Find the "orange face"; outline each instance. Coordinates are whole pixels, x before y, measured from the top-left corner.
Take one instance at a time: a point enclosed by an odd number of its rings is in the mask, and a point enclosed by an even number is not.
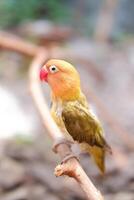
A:
[[[76,93],[76,90],[78,93],[78,88],[80,88],[80,82],[79,75],[75,68],[70,64],[63,60],[59,60],[53,59],[51,60],[49,60],[42,68],[40,72],[40,79],[43,81],[47,81],[50,86],[54,95],[58,97],[70,95],[72,95]]]

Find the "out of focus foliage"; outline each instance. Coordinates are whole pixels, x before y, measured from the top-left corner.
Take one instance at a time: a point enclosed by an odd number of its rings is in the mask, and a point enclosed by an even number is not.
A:
[[[76,31],[90,35],[92,35],[96,29],[97,20],[100,16],[100,12],[103,7],[103,3],[107,4],[108,0],[69,0],[12,0],[0,0],[0,28],[10,28],[28,20],[33,21],[40,19],[48,19],[54,22],[66,23],[73,26]],[[111,36],[118,39],[127,35],[134,33],[134,25],[133,21],[134,17],[134,0],[119,0],[115,2],[117,4],[114,11],[114,20],[113,20]]]
[[[19,23],[26,20],[35,19],[46,18],[51,19],[55,21],[61,21],[68,17],[69,13],[69,9],[65,8],[65,6],[64,1],[60,0],[0,0],[0,27],[10,27]]]

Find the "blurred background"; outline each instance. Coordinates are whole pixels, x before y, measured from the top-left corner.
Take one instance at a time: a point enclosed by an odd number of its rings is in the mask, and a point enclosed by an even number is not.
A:
[[[61,48],[63,52],[70,52],[66,60],[72,63],[79,71],[81,78],[83,91],[86,95],[88,100],[103,123],[107,139],[111,145],[114,152],[112,156],[108,155],[106,160],[107,168],[106,175],[102,177],[91,159],[86,155],[81,155],[80,158],[82,165],[93,182],[104,195],[106,200],[134,200],[134,173],[133,169],[134,163],[134,79],[134,0],[128,0],[48,0],[25,0],[21,1],[15,0],[0,0],[0,34],[4,31],[20,37],[32,43],[43,46],[50,50]],[[53,173],[54,168],[60,160],[51,150],[52,142],[47,133],[44,129],[29,92],[28,77],[28,68],[32,59],[18,53],[0,48],[0,160],[0,200],[85,200],[84,195],[75,182],[71,179],[61,177],[57,179]],[[45,95],[50,106],[49,94],[49,90],[47,86],[43,86]]]

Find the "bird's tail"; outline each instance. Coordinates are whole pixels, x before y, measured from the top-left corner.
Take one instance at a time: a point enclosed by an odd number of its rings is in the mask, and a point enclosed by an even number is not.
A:
[[[93,158],[93,159],[97,165],[103,175],[105,172],[105,149],[95,146],[93,147],[88,147],[90,148],[89,152]]]
[[[90,153],[94,160],[97,165],[102,173],[103,175],[105,172],[105,155],[107,151],[109,154],[112,154],[112,150],[108,143],[106,141],[103,137],[100,137],[101,141],[98,145],[97,143],[97,146],[94,146],[90,147],[89,145],[90,151]],[[103,145],[100,145],[101,144]]]
[[[105,172],[105,154],[106,150],[103,148],[95,146],[92,146],[92,147],[86,143],[84,143],[79,146],[81,146],[81,150],[83,150],[85,152],[89,153],[93,159],[103,175]]]

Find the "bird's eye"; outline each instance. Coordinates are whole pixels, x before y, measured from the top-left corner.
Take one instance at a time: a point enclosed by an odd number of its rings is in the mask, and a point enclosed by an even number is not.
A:
[[[50,72],[53,73],[57,72],[58,70],[58,68],[54,65],[53,65],[49,67]]]

